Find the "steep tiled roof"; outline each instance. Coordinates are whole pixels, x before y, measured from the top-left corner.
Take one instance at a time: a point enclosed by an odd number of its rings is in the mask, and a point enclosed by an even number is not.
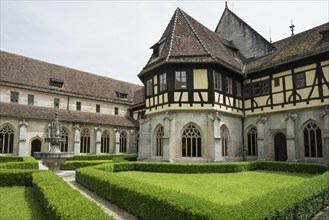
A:
[[[139,90],[141,86],[117,80],[110,78],[92,74],[85,72],[40,61],[6,52],[0,50],[0,85],[9,85],[42,91],[46,91],[54,93],[59,93],[85,97],[95,99],[132,104],[134,91]],[[50,78],[58,80],[63,82],[63,87],[59,88],[54,86],[50,86]],[[122,100],[117,96],[116,92],[124,93],[128,95],[126,100]]]
[[[218,63],[235,71],[241,71],[243,67],[243,63],[229,52],[228,47],[234,48],[234,45],[230,42],[222,38],[215,33],[204,26],[180,9],[177,8],[164,33],[158,42],[155,46],[159,46],[160,52],[158,57],[154,57],[152,56],[147,64],[139,75],[140,76],[149,71],[157,67],[166,63]]]
[[[135,91],[134,94],[134,103],[133,101],[134,105],[136,105],[142,103],[146,102],[145,101],[145,90],[143,86],[141,89]]]
[[[329,22],[322,25],[316,27],[274,43],[273,44],[278,50],[265,56],[250,61],[246,66],[246,71],[250,73],[271,67],[287,63],[307,57],[322,53],[327,53],[329,59],[329,43],[323,43],[323,38],[320,32],[322,32],[329,29]]]
[[[276,48],[262,36],[244,21],[234,13],[226,6],[226,7],[216,28],[215,32],[220,36],[227,40],[232,41],[234,45],[238,48],[241,54],[247,59],[255,57],[259,57],[268,54],[268,53],[276,50]]]
[[[1,103],[0,108],[0,116],[5,117],[12,117],[26,119],[34,119],[53,120],[55,111],[58,110],[59,117],[60,121],[72,122],[85,123],[100,124],[118,126],[130,127],[134,127],[138,126],[138,122],[130,118],[123,117],[96,113],[91,113],[75,111],[71,111],[62,109],[58,109],[41,107],[25,105],[6,103]]]

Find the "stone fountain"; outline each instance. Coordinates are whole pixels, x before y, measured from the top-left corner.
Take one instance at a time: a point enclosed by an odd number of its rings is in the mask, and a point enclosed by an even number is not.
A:
[[[66,141],[64,137],[63,139],[60,135],[61,127],[62,127],[60,121],[59,123],[58,114],[56,111],[55,115],[55,119],[48,126],[48,138],[45,138],[45,142],[50,144],[49,151],[47,152],[35,152],[35,157],[42,160],[43,164],[47,166],[51,171],[56,172],[60,172],[60,166],[65,163],[66,159],[73,157],[74,153],[62,152],[60,150],[60,143],[65,143]]]

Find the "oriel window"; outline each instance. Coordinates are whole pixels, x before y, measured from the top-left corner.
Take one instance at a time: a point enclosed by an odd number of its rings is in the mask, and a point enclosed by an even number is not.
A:
[[[153,81],[154,80],[150,79],[146,81],[146,96],[154,95],[153,94]]]
[[[214,89],[216,89],[220,91],[222,91],[222,75],[219,73],[215,71],[213,72],[214,78]]]
[[[175,89],[183,89],[187,88],[187,84],[186,71],[176,71],[175,74]]]
[[[160,79],[159,90],[161,92],[167,90],[167,77],[166,73],[164,73],[160,75]]]
[[[226,77],[226,93],[229,94],[233,94],[232,83],[232,79],[228,77]]]

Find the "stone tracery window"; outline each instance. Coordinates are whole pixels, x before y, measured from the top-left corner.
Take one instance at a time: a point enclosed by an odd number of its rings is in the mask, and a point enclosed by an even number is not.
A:
[[[101,139],[101,153],[109,153],[110,149],[110,132],[107,130],[106,130],[102,132]]]
[[[256,127],[251,127],[253,128],[250,128],[247,134],[248,146],[247,144],[248,148],[247,155],[250,156],[257,156],[257,131]]]
[[[224,126],[221,128],[221,132],[222,146],[222,156],[228,156],[229,146],[229,132],[226,126]]]
[[[304,132],[304,143],[305,153],[305,157],[323,157],[322,144],[322,137],[321,130],[318,125],[312,122],[309,122],[304,129],[303,134]]]
[[[127,133],[124,131],[123,130],[120,134],[120,145],[119,152],[122,153],[126,153],[127,151]]]
[[[91,134],[89,130],[88,129],[84,129],[80,134],[80,153],[90,153],[90,138]]]
[[[6,124],[5,125],[1,127],[0,132],[0,154],[11,154],[13,153],[14,137],[14,130],[10,125]]]
[[[182,156],[185,157],[201,157],[202,155],[202,137],[200,132],[194,125],[191,125],[187,126],[182,135]]]
[[[68,152],[68,130],[66,128],[62,128],[61,132],[60,136],[61,134],[61,138],[64,138],[66,140],[64,144],[63,142],[61,143],[60,144],[60,148],[61,152]]]
[[[156,156],[163,156],[163,137],[164,135],[163,126],[159,126],[159,127],[156,132]]]

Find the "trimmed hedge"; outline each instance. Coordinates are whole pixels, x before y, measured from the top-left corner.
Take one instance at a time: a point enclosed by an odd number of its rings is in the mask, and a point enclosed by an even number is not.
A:
[[[111,160],[115,162],[122,162],[133,161],[137,161],[137,155],[135,154],[102,154],[100,155],[78,155],[74,156],[70,159],[67,161],[78,160],[80,161],[85,160]]]
[[[36,170],[26,170],[6,169],[0,169],[0,187],[9,186],[9,187],[14,186],[32,186],[32,174],[35,172],[39,172]]]
[[[0,157],[3,162],[1,163],[0,164],[0,169],[34,169],[38,170],[39,168],[38,161],[32,157],[30,156],[17,157],[15,156],[2,156]]]
[[[268,161],[257,161],[257,169],[264,170],[276,171],[289,172],[307,173],[312,174],[321,174],[327,171],[328,169],[327,165],[326,164],[312,163],[289,162]]]
[[[72,220],[77,220],[75,219],[83,220],[87,220],[114,219],[105,213],[104,210],[95,203],[89,200],[82,195],[77,191],[73,189],[58,176],[50,171],[41,171],[33,174],[33,186],[35,190],[37,196],[43,205],[44,209],[48,211],[47,215],[51,216],[51,219]]]
[[[61,165],[60,169],[63,170],[74,170],[78,168],[90,166],[93,166],[106,163],[112,163],[112,161],[110,160],[88,160],[82,161],[74,160],[72,161],[66,161],[66,163],[62,165]]]
[[[300,184],[293,186],[276,190],[261,196],[255,197],[234,206],[215,204],[209,201],[179,192],[158,187],[139,182],[131,179],[126,179],[112,173],[121,171],[136,170],[154,172],[167,172],[192,173],[194,169],[206,173],[218,171],[219,172],[253,170],[257,168],[259,163],[261,168],[271,170],[275,169],[276,162],[272,163],[267,163],[255,161],[255,162],[228,163],[228,165],[222,164],[179,164],[157,163],[134,163],[104,164],[92,167],[83,168],[76,170],[76,181],[81,184],[92,190],[97,194],[123,207],[138,216],[144,219],[307,219],[324,207],[329,204],[329,173],[327,172],[322,175],[314,177]],[[293,171],[294,166],[298,172],[318,173],[324,171],[321,164],[286,163],[288,171]],[[277,170],[282,171],[283,164],[279,163]],[[205,167],[210,168],[207,171]]]

